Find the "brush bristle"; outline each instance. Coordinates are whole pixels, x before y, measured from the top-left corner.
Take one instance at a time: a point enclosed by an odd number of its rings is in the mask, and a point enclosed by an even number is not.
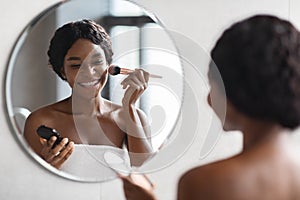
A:
[[[119,69],[121,68],[116,65],[111,65],[108,70],[109,74],[114,75],[120,74],[121,69]]]

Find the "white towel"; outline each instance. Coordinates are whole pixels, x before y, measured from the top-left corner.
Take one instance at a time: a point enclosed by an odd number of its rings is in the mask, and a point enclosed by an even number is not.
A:
[[[61,170],[69,174],[82,180],[93,181],[104,181],[111,180],[117,177],[116,171],[124,172],[129,170],[129,166],[130,160],[128,154],[126,150],[111,146],[103,145],[93,145],[79,144],[75,144],[74,152],[72,154],[69,158],[62,166]],[[114,158],[107,158],[107,156],[116,157],[120,159],[118,161],[114,161]]]

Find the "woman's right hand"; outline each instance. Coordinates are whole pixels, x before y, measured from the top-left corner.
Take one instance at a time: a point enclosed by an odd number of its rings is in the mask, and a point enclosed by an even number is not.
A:
[[[48,141],[44,139],[40,139],[40,141],[42,145],[43,146],[40,154],[43,159],[50,164],[58,169],[62,166],[62,165],[70,156],[73,153],[74,149],[74,142],[69,140],[68,138],[63,138],[62,141],[53,148],[52,148],[57,138],[54,136],[52,136]]]
[[[156,198],[154,194],[154,185],[150,182],[146,176],[147,175],[123,176],[125,175],[118,174],[119,178],[122,180],[123,184],[124,194],[127,200],[142,200],[140,199],[147,200],[156,200]]]

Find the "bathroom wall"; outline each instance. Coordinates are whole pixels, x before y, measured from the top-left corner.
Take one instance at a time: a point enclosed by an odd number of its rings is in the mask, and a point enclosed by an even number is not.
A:
[[[13,47],[14,43],[25,26],[34,17],[46,8],[58,2],[57,0],[41,0],[37,1],[31,0],[15,0],[11,1],[1,2],[0,11],[0,25],[1,29],[0,34],[1,38],[0,49],[0,71],[1,85],[0,89],[2,94],[0,113],[0,199],[42,199],[46,200],[61,199],[74,199],[78,200],[83,199],[97,200],[102,199],[117,199],[110,196],[117,191],[111,192],[110,184],[90,183],[83,183],[66,180],[51,173],[39,165],[30,157],[23,150],[18,144],[9,127],[5,110],[4,87],[5,73],[9,55]],[[289,19],[300,28],[300,16],[299,12],[300,4],[297,0],[254,0],[250,1],[246,0],[232,0],[228,1],[220,0],[172,0],[172,2],[165,0],[135,0],[138,4],[142,5],[157,15],[169,29],[180,32],[190,38],[209,51],[222,30],[235,21],[255,13],[271,13]],[[192,145],[185,154],[186,157],[181,158],[171,165],[159,171],[149,175],[157,185],[156,193],[160,199],[175,199],[176,192],[176,183],[180,174],[194,165],[199,164],[204,164],[214,160],[222,159],[239,152],[241,148],[241,142],[242,138],[239,133],[235,132],[222,135],[212,152],[208,156],[203,159],[199,159],[199,154],[202,137],[197,137]],[[195,159],[195,162],[188,164],[184,161]],[[187,72],[185,75],[187,78],[192,75]],[[122,196],[120,188],[120,197]],[[190,53],[193,54],[192,48]],[[200,126],[199,132],[202,131]]]

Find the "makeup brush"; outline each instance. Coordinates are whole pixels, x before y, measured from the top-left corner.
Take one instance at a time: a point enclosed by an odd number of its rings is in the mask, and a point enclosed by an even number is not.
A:
[[[124,68],[122,68],[116,65],[110,65],[109,69],[108,70],[109,74],[111,75],[115,75],[122,74],[127,75],[133,72],[135,70]],[[150,74],[149,76],[152,78],[162,78],[162,76],[158,75]]]

